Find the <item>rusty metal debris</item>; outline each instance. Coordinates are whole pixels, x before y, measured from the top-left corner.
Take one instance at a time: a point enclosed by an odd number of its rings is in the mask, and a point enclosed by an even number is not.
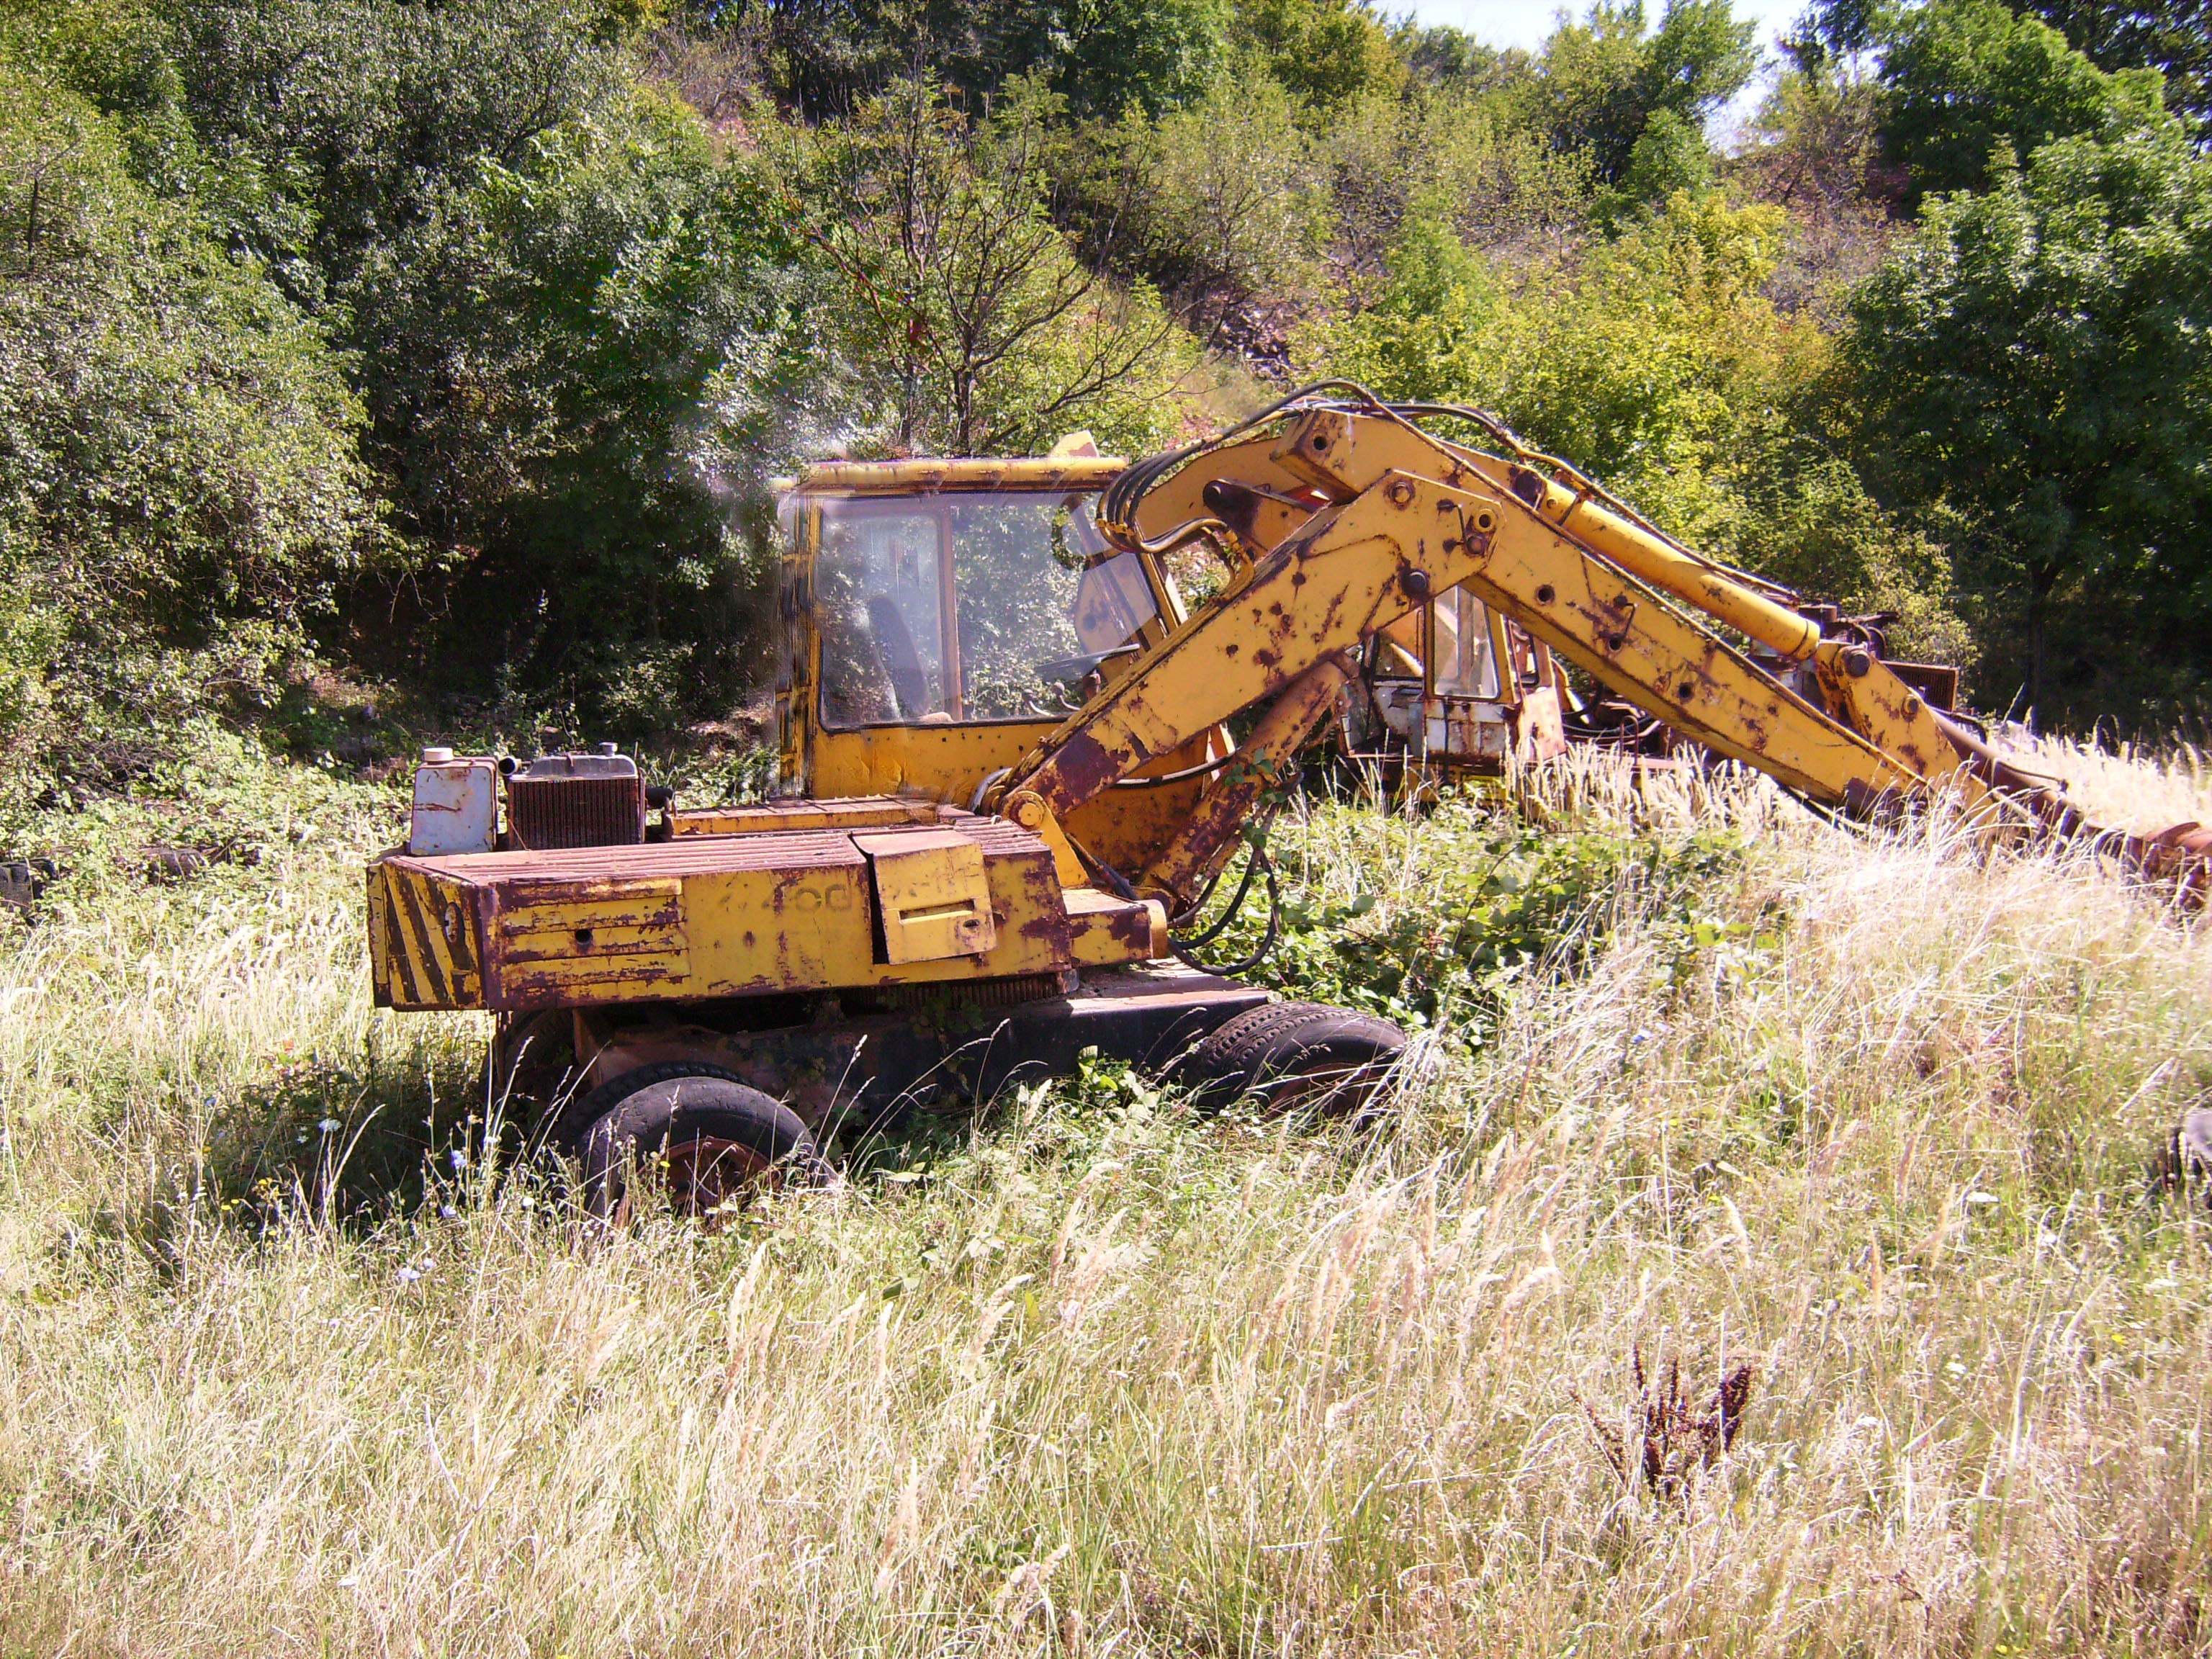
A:
[[[2212,1105],[2198,1105],[2189,1110],[2168,1138],[2158,1173],[2160,1186],[2197,1193],[2212,1205]]]
[[[52,860],[42,858],[0,861],[0,905],[25,915],[30,914],[49,884],[59,877],[59,868]]]

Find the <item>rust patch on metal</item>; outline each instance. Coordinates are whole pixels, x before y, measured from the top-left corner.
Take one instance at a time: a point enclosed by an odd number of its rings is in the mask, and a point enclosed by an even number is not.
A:
[[[680,889],[672,880],[625,887],[622,884],[604,882],[514,884],[503,887],[496,930],[502,939],[546,931],[586,927],[676,927],[681,921]]]
[[[1108,786],[1121,770],[1115,757],[1089,732],[1078,732],[1063,744],[1049,766],[1046,787],[1040,791],[1057,811],[1066,811]],[[1142,708],[1141,699],[1133,700],[1132,708]]]

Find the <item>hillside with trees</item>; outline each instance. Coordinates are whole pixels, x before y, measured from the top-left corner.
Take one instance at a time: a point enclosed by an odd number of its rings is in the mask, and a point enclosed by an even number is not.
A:
[[[1823,0],[1772,55],[1723,0],[1596,6],[1524,53],[1334,0],[994,0],[981,5],[738,0],[15,0],[0,15],[0,714],[18,755],[48,756],[84,733],[216,713],[312,746],[328,733],[334,685],[439,719],[638,737],[728,713],[757,684],[772,478],[818,456],[1037,451],[1075,427],[1133,454],[1222,422],[1301,380],[1342,375],[1395,397],[1480,404],[1706,550],[1858,608],[1897,610],[1906,647],[1966,663],[1979,703],[2069,727],[2157,728],[2202,714],[2212,667],[2212,167],[2204,21],[2198,7]]]

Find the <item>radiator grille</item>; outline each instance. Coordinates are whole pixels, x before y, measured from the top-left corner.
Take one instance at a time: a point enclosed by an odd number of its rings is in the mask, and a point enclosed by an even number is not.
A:
[[[509,845],[519,850],[544,850],[641,843],[647,817],[642,780],[636,776],[536,778],[518,775],[507,780]]]

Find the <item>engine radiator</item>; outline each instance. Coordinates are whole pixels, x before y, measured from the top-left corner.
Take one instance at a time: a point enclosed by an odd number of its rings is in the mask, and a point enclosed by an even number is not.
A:
[[[635,844],[643,842],[647,811],[642,781],[631,758],[611,753],[611,745],[602,745],[603,753],[544,756],[507,777],[507,844],[514,850],[541,851],[596,846]]]

